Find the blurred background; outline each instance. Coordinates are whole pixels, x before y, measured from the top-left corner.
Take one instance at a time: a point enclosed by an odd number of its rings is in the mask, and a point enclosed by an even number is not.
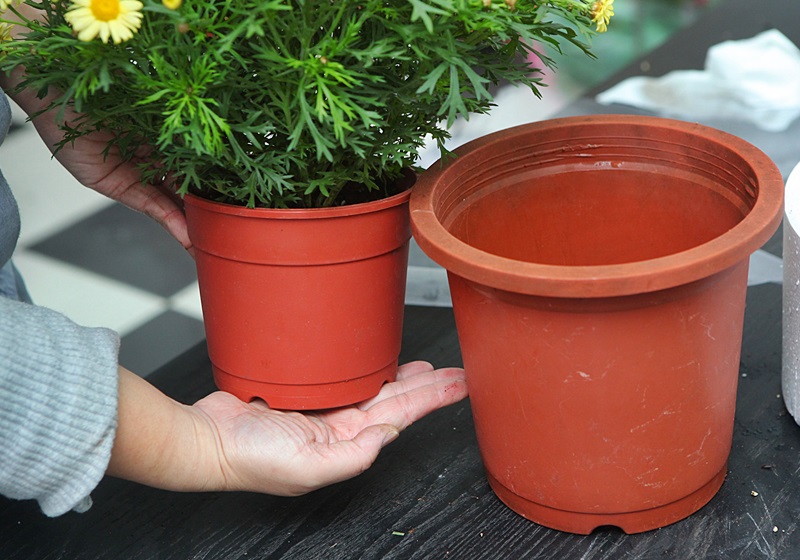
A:
[[[50,155],[22,113],[16,109],[12,130],[0,152],[0,166],[17,198],[22,216],[22,232],[15,259],[35,302],[60,311],[82,325],[107,327],[118,331],[123,339],[120,357],[121,364],[145,376],[204,339],[202,316],[193,261],[173,239],[147,218],[80,186]],[[528,92],[510,87],[497,92],[497,106],[490,114],[454,124],[451,149],[470,139],[507,127],[548,118],[634,60],[663,43],[671,34],[694,21],[705,9],[724,0],[614,0],[615,14],[608,31],[593,40],[594,61],[576,51],[553,55],[558,64],[557,72],[546,72],[541,101]],[[412,244],[407,303],[421,305],[450,305],[445,273]],[[434,149],[422,153],[422,166],[430,165],[439,156]]]

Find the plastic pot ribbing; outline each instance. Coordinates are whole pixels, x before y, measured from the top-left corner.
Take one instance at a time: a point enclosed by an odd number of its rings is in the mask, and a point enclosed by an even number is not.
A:
[[[762,152],[738,138],[702,126],[664,119],[618,115],[560,119],[514,128],[484,137],[457,150],[458,157],[443,167],[436,164],[420,177],[411,200],[412,230],[422,250],[447,269],[480,450],[490,483],[499,497],[515,511],[548,527],[586,534],[602,525],[615,525],[630,533],[658,528],[688,516],[710,500],[724,480],[731,445],[749,256],[775,232],[782,213],[782,178],[776,167]]]
[[[188,232],[196,251],[196,262],[208,347],[217,386],[247,401],[259,397],[274,408],[299,410],[329,408],[355,403],[375,395],[383,383],[395,378],[401,340],[409,238],[408,205],[409,191],[375,202],[333,208],[304,210],[252,209],[217,203],[190,195],[185,198]]]

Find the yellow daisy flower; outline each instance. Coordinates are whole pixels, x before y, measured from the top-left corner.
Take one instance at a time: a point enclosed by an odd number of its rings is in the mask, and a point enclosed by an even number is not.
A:
[[[167,8],[171,10],[177,10],[182,4],[182,0],[162,0],[162,4]]]
[[[596,0],[592,6],[592,22],[596,23],[597,32],[603,33],[603,32],[607,31],[607,27],[611,17],[614,15],[613,4],[614,0]]]
[[[12,4],[15,5],[19,5],[21,2],[21,0],[0,0],[0,13],[5,12]]]
[[[110,37],[116,45],[132,38],[141,25],[143,4],[137,0],[73,0],[72,5],[65,15],[67,21],[77,33],[78,39],[82,41],[90,41],[99,36],[102,41],[107,43]]]

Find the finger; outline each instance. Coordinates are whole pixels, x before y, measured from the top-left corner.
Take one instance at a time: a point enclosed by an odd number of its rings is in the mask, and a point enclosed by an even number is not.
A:
[[[434,367],[429,362],[421,361],[415,361],[399,366],[399,367],[394,381],[384,385],[376,396],[361,402],[357,405],[359,409],[366,410],[376,403],[400,393],[428,383],[420,379],[420,375],[434,371]]]
[[[185,207],[184,198],[176,190],[176,186],[172,180],[168,177],[164,177],[161,183],[153,183],[154,188],[158,189],[158,191],[162,193],[178,206],[181,210],[185,212]]]
[[[397,381],[385,384],[376,396],[359,404],[357,408],[366,411],[376,404],[403,393],[407,393],[421,387],[442,381],[463,379],[463,371],[459,368],[443,368],[435,370],[430,365],[423,362],[415,362],[407,366],[414,366],[405,370],[401,376],[399,369]],[[429,368],[423,368],[416,364],[425,364]],[[402,365],[401,370],[407,367]]]
[[[184,211],[176,205],[166,213],[159,216],[154,217],[184,248],[193,258],[194,256],[194,248],[189,236]]]
[[[393,425],[402,430],[426,415],[440,408],[456,403],[467,396],[467,387],[463,374],[463,370],[453,368],[455,375],[446,379],[435,380],[430,383],[396,395],[375,404],[366,411],[366,424],[388,424]]]
[[[154,185],[140,183],[141,172],[130,164],[117,165],[113,172],[115,176],[112,183],[109,179],[102,179],[89,186],[95,190],[123,204],[152,218],[168,231],[176,240],[188,250],[192,249],[192,244],[188,236],[185,217],[181,203]]]
[[[251,408],[260,411],[271,411],[272,409],[263,399],[259,398],[255,398],[247,403]]]
[[[147,186],[137,185],[131,187],[119,196],[118,200],[124,204],[147,215],[153,219],[165,229],[191,254],[193,248],[188,233],[184,211],[175,200],[154,186]]]
[[[400,381],[407,378],[415,376],[421,373],[429,372],[434,370],[433,365],[425,361],[414,361],[399,366],[396,375],[396,380]]]
[[[189,238],[188,233],[185,216],[183,209],[176,200],[155,187],[150,186],[146,188],[150,191],[142,198],[138,209],[155,220],[175,238],[182,245],[188,250],[192,249],[192,244]]]

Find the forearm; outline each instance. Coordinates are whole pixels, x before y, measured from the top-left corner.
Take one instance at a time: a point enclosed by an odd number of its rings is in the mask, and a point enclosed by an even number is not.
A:
[[[215,467],[216,447],[215,440],[207,425],[187,406],[181,404],[168,397],[145,380],[120,366],[119,377],[119,400],[118,427],[107,474],[159,488],[178,491],[221,490],[221,480]]]

